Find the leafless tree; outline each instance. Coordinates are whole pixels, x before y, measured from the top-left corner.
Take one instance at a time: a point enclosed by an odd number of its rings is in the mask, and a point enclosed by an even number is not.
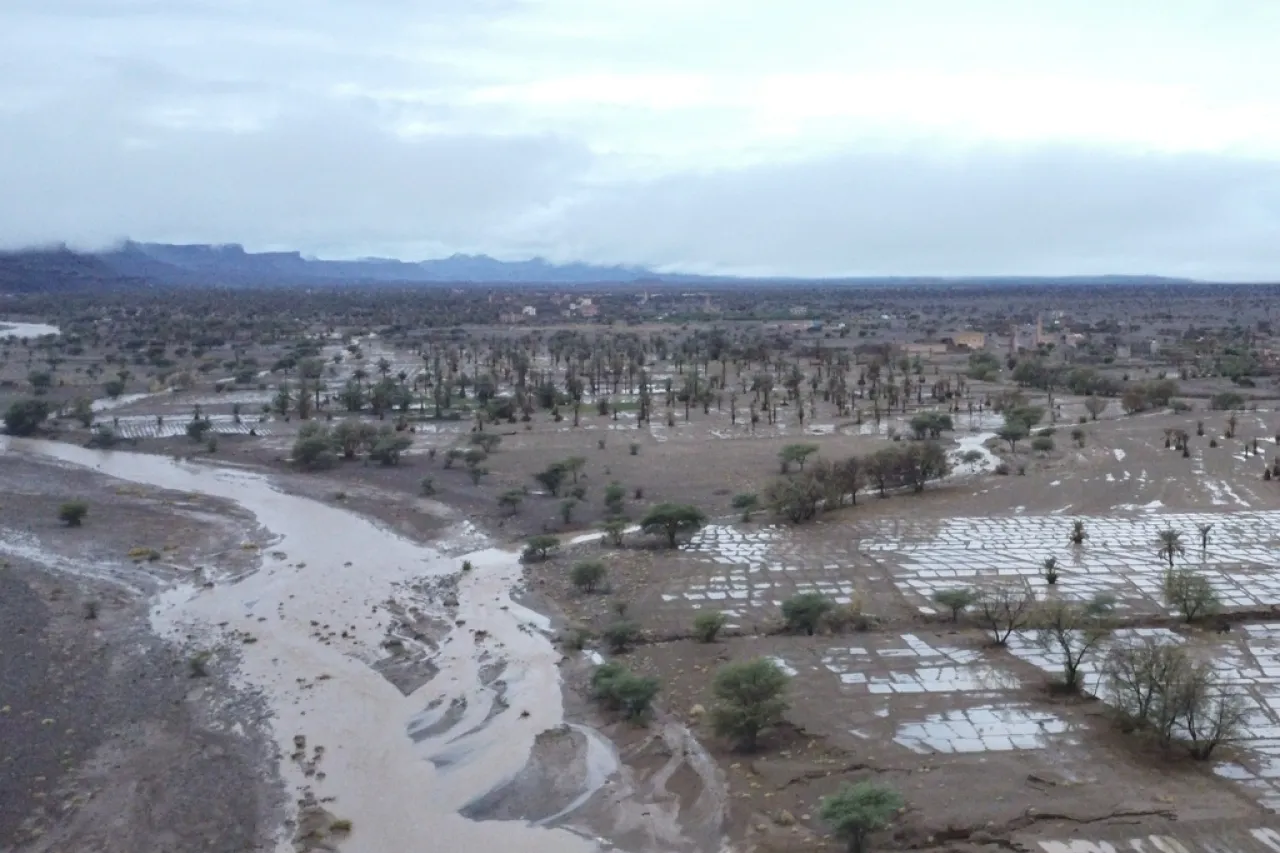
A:
[[[1035,606],[1035,598],[1031,591],[1023,587],[1017,587],[1001,584],[981,590],[976,603],[976,619],[992,636],[994,645],[1003,646],[1013,632],[1027,626]]]
[[[1115,604],[1114,597],[1106,593],[1099,593],[1087,601],[1075,601],[1062,598],[1051,599],[1037,608],[1032,623],[1036,630],[1037,642],[1043,650],[1060,656],[1062,667],[1062,684],[1065,689],[1075,691],[1080,687],[1080,669],[1086,658],[1094,652],[1111,631],[1111,618]]]

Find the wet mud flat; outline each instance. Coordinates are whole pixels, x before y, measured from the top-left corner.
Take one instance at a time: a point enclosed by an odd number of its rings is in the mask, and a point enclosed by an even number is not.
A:
[[[118,494],[118,483],[96,475],[0,454],[0,480],[7,486],[0,508],[0,713],[0,851],[240,851],[268,849],[282,794],[273,772],[274,752],[260,725],[265,712],[257,698],[231,688],[224,677],[234,662],[231,653],[203,657],[199,676],[192,669],[197,647],[162,641],[149,630],[148,596],[158,585],[185,574],[183,553],[223,572],[236,572],[246,559],[240,545],[255,534],[249,517],[177,494],[154,491]],[[81,529],[62,528],[54,517],[57,503],[71,494],[90,503],[90,514]],[[156,541],[157,560],[133,559],[126,555],[142,541]],[[216,525],[200,522],[203,512],[218,518]],[[164,551],[167,538],[184,544]],[[220,564],[211,552],[227,552]]]

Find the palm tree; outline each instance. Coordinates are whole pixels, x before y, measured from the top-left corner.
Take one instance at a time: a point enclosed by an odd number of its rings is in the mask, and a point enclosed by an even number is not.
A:
[[[1181,532],[1171,529],[1166,529],[1158,534],[1159,555],[1168,561],[1171,570],[1174,566],[1174,560],[1175,554],[1185,554],[1185,549],[1181,542]]]
[[[1072,532],[1070,536],[1071,543],[1077,545],[1081,545],[1087,537],[1084,521],[1078,519],[1073,521]]]
[[[1059,577],[1057,569],[1057,561],[1056,557],[1049,557],[1044,560],[1042,566],[1042,574],[1046,581],[1050,585],[1055,585]]]
[[[1206,552],[1209,538],[1209,534],[1213,526],[1211,523],[1203,523],[1197,526],[1200,535],[1202,554]]]

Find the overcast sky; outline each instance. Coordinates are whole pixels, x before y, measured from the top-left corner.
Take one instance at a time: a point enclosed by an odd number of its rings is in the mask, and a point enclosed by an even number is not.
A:
[[[462,252],[650,265],[658,269],[792,275],[1150,273],[1244,280],[1280,280],[1280,6],[1276,0],[470,0],[0,0],[0,245],[61,241],[93,247],[128,236],[139,240],[242,243],[251,249],[295,249],[326,257],[386,255],[412,259]]]

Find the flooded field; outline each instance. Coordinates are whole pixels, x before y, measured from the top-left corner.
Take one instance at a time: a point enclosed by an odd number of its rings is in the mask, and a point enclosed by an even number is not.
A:
[[[1280,802],[1280,632],[1262,616],[1280,604],[1280,489],[1261,478],[1277,413],[1242,413],[1237,440],[1199,441],[1186,457],[1161,445],[1169,429],[1194,430],[1195,415],[1162,411],[1122,418],[1115,400],[1085,424],[1081,399],[1065,398],[1042,451],[1001,439],[1002,416],[952,407],[953,426],[939,438],[951,470],[915,494],[910,487],[833,495],[811,524],[792,524],[763,508],[743,521],[735,496],[764,495],[789,444],[808,443],[823,464],[913,445],[910,413],[841,409],[813,397],[750,422],[752,370],[739,372],[687,411],[677,396],[690,368],[650,362],[657,411],[641,422],[636,392],[600,387],[486,421],[473,381],[482,364],[454,351],[472,386],[438,419],[421,373],[432,361],[411,345],[366,334],[323,337],[320,409],[306,417],[274,410],[280,387],[297,388],[298,365],[237,371],[234,359],[208,363],[206,376],[169,391],[168,375],[136,376],[129,392],[92,402],[97,422],[146,453],[86,451],[89,430],[62,417],[57,442],[5,439],[0,449],[58,472],[85,471],[126,488],[164,489],[175,510],[199,514],[214,500],[235,515],[241,542],[202,550],[166,540],[161,521],[93,561],[52,550],[54,506],[40,504],[46,519],[1,520],[0,555],[150,601],[149,626],[172,647],[212,653],[239,689],[262,698],[292,821],[275,838],[281,851],[483,850],[774,853],[829,849],[818,805],[841,779],[877,779],[900,789],[910,805],[884,847],[940,850],[952,845],[1061,853],[1192,853],[1219,836],[1217,853],[1258,851]],[[1066,697],[1049,687],[1060,665],[1026,629],[997,649],[972,618],[951,619],[933,596],[944,589],[1026,590],[1039,602],[1114,594],[1124,627],[1109,642],[1156,636],[1191,647],[1248,699],[1248,731],[1202,764],[1138,747],[1114,726],[1096,658],[1083,668],[1084,692]],[[752,754],[737,750],[708,723],[713,673],[728,660],[770,659],[788,679],[786,717]],[[366,451],[309,471],[289,460],[304,423],[331,428],[350,418],[409,438],[402,458],[380,465]],[[1253,619],[1222,634],[1176,625],[1161,589],[1168,564],[1155,543],[1170,528],[1181,534],[1174,564],[1202,574],[1229,616]],[[661,685],[652,718],[633,724],[591,698],[590,674],[603,663],[618,662]],[[707,523],[670,549],[638,524],[650,507],[687,501],[705,511]],[[412,390],[408,411],[347,412],[337,396],[352,380],[364,389],[383,379]],[[783,603],[801,593],[820,594],[845,620],[808,633],[783,629]],[[555,534],[562,547],[544,563],[517,560],[528,536]],[[525,365],[542,379],[584,367],[542,350]],[[607,577],[595,592],[573,588],[575,562],[600,559]],[[711,612],[725,615],[724,635],[707,644],[693,639],[694,620]],[[197,411],[224,440],[212,450],[185,437]],[[561,460],[575,460],[573,480],[551,490],[539,475]],[[99,486],[87,525],[122,523]],[[636,623],[632,646],[612,649],[605,633],[620,618]],[[512,371],[492,366],[497,394],[515,394]],[[621,519],[623,548],[599,529],[601,520]],[[494,449],[469,466],[462,454],[487,440]],[[604,493],[621,487],[621,511],[605,510]],[[917,409],[935,416],[950,406],[942,397]],[[1060,574],[1051,589],[1042,574],[1049,558]],[[1076,522],[1088,535],[1080,545],[1069,540]]]
[[[1162,609],[1161,584],[1167,567],[1154,557],[1159,534],[1167,529],[1180,532],[1187,552],[1174,561],[1207,573],[1225,605],[1238,608],[1266,606],[1280,601],[1280,580],[1271,569],[1280,561],[1280,511],[1218,513],[1160,513],[1155,509],[1132,518],[1085,516],[1017,516],[1000,519],[959,517],[920,524],[902,520],[885,521],[873,526],[860,525],[856,531],[858,550],[877,562],[892,564],[896,585],[925,606],[935,591],[962,586],[978,586],[993,582],[1023,584],[1044,590],[1040,576],[1044,559],[1055,558],[1060,571],[1059,592],[1083,599],[1097,593],[1112,593],[1125,608]],[[1089,538],[1079,547],[1069,543],[1073,521],[1083,522]],[[1209,530],[1208,542],[1201,548],[1200,529]]]
[[[0,318],[0,340],[7,338],[28,339],[60,334],[58,327],[44,323],[16,321]]]

